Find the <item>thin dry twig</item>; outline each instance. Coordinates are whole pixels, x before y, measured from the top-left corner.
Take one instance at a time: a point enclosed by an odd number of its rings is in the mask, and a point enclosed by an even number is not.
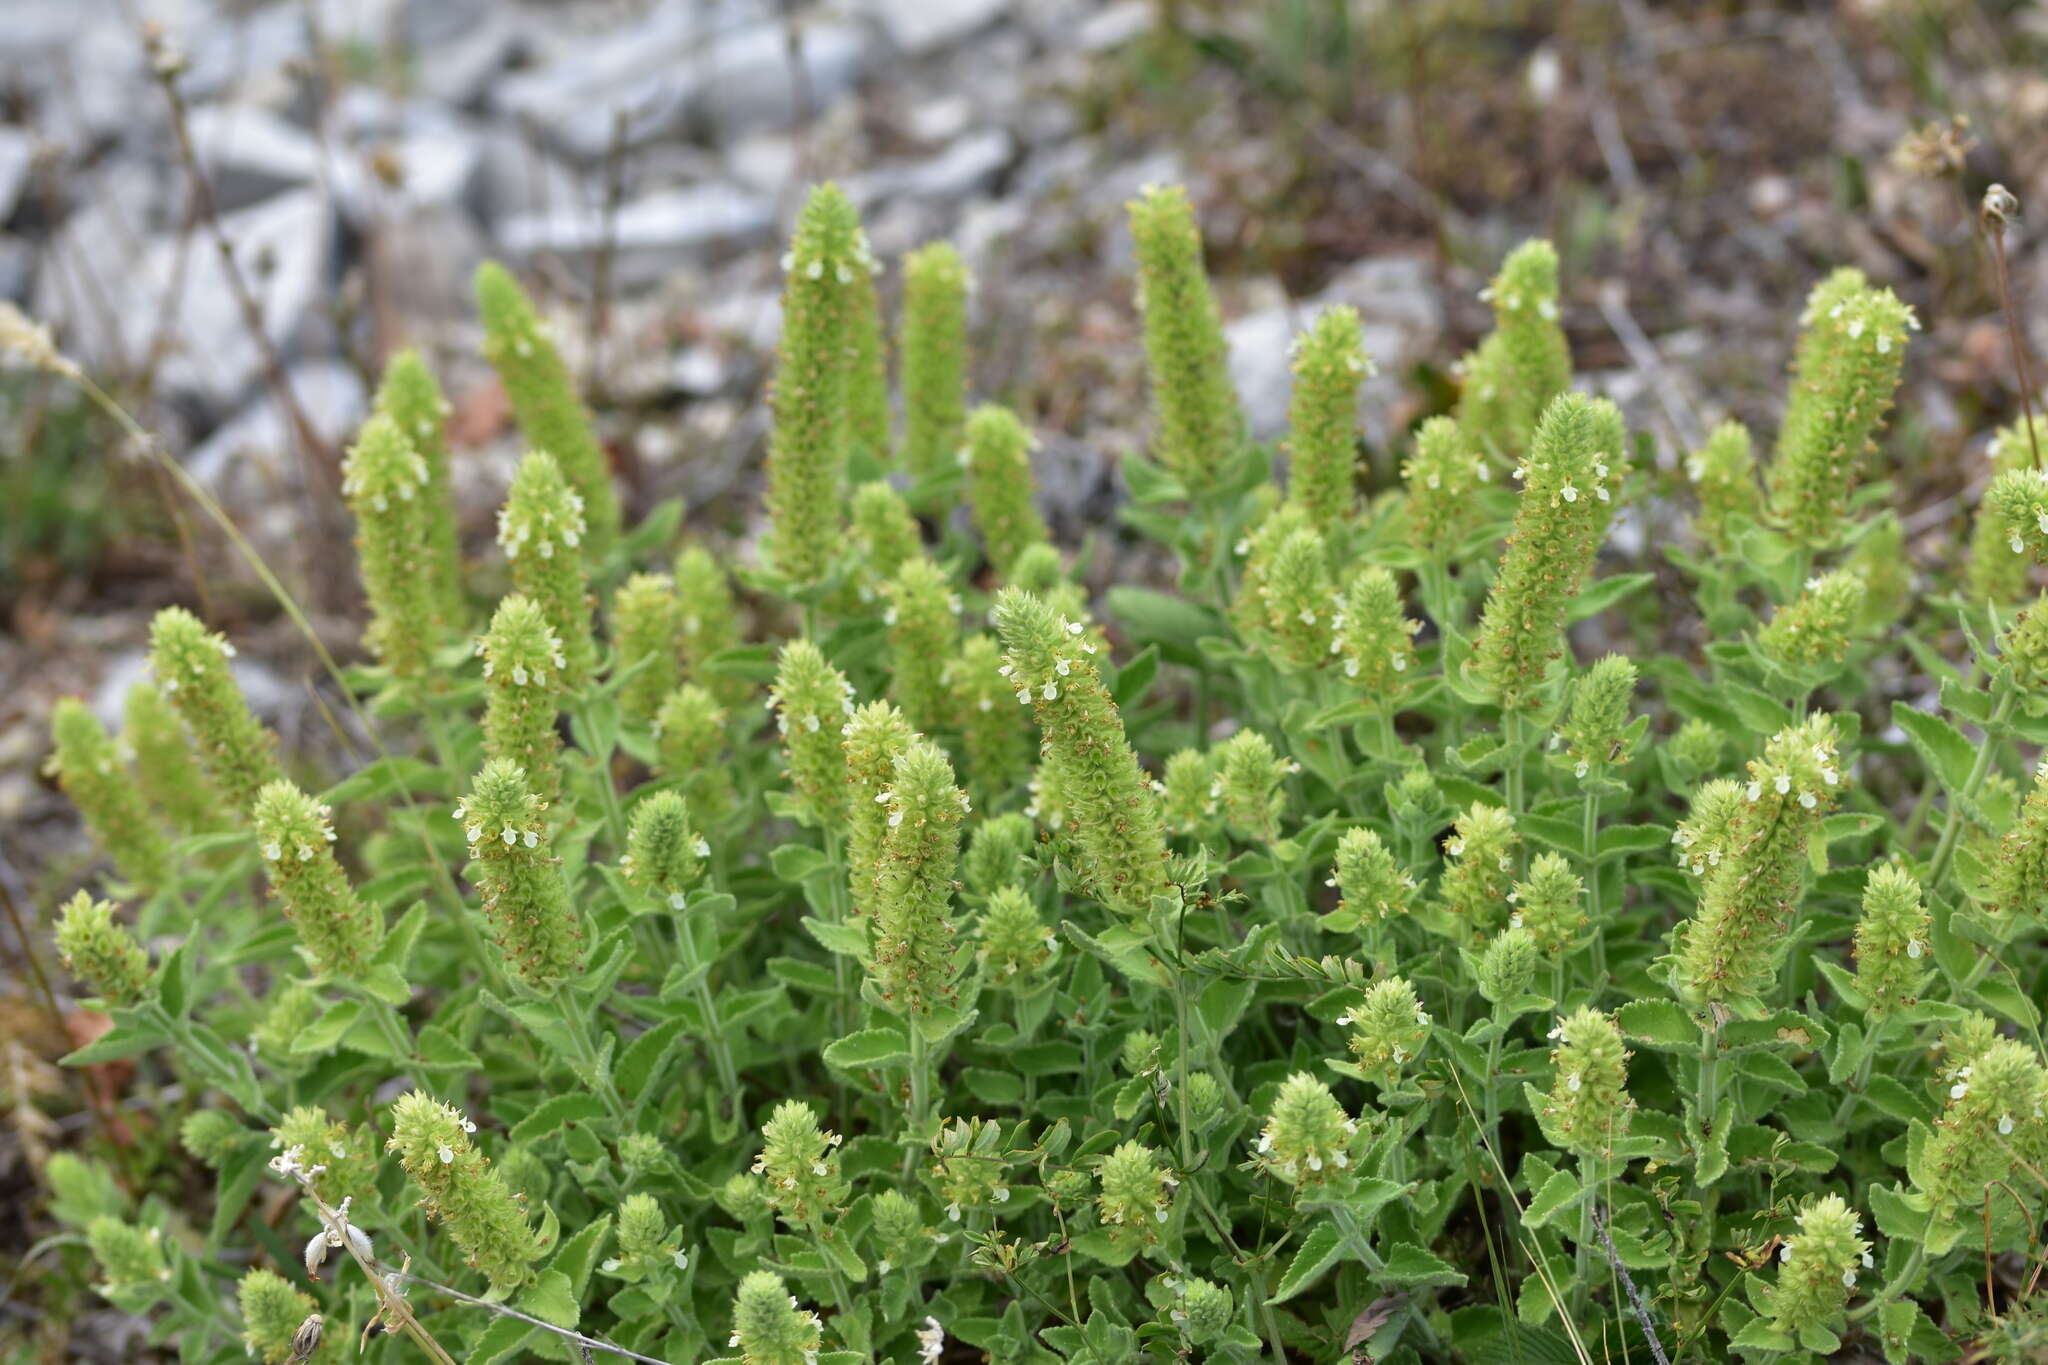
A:
[[[616,249],[616,225],[624,188],[624,164],[628,146],[629,117],[625,107],[614,108],[612,126],[604,164],[604,193],[599,238],[593,265],[593,281],[588,315],[584,391],[594,395],[602,379],[602,344],[608,330],[613,261]]]
[[[1637,1287],[1623,1265],[1609,1233],[1606,1213],[1595,1201],[1592,1211],[1593,1220],[1612,1268],[1624,1289],[1634,1315],[1643,1331],[1658,1365],[1670,1365],[1646,1305]]]

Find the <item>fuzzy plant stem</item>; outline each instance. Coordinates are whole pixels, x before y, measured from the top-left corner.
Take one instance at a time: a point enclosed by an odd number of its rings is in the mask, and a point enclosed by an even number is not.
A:
[[[612,752],[608,750],[602,753],[592,752],[593,774],[604,810],[605,835],[614,851],[623,851],[627,846],[627,823],[624,817],[612,771]],[[595,736],[597,732],[592,723],[591,699],[587,693],[576,705],[577,727],[586,735]]]
[[[1704,1134],[1715,1121],[1720,1091],[1718,1031],[1712,1028],[1703,1028],[1698,1059],[1698,1083],[1696,1101],[1699,1123]]]
[[[1502,710],[1501,731],[1504,745],[1508,751],[1506,759],[1506,798],[1509,815],[1518,821],[1524,812],[1525,802],[1525,775],[1523,733],[1523,718],[1519,710],[1510,706]]]
[[[230,1096],[251,1115],[267,1120],[276,1119],[276,1111],[264,1101],[259,1089],[247,1085],[230,1058],[222,1055],[196,1033],[188,1021],[174,1015],[152,999],[145,1007],[155,1024],[176,1043],[179,1055],[197,1062],[197,1068],[211,1083]]]
[[[1598,1190],[1604,1188],[1605,1179],[1604,1168],[1598,1181],[1594,1178],[1594,1163],[1591,1158],[1581,1157],[1579,1163],[1580,1182],[1585,1194],[1580,1203],[1578,1228],[1574,1248],[1573,1312],[1576,1320],[1584,1320],[1590,1299],[1591,1254],[1595,1235],[1594,1208]]]
[[[1920,1236],[1912,1247],[1907,1261],[1898,1274],[1887,1281],[1875,1296],[1848,1314],[1850,1322],[1862,1321],[1874,1315],[1886,1304],[1908,1290],[1919,1276],[1925,1260],[1925,1239],[1931,1232],[1937,1220],[1937,1212],[1930,1211]]]
[[[564,986],[554,992],[553,1001],[571,1044],[575,1068],[596,1092],[611,1116],[623,1122],[628,1118],[628,1110],[609,1072],[602,1067],[600,1061],[602,1054],[591,1027],[590,1020],[571,991]]]
[[[1489,1149],[1497,1152],[1499,1148],[1500,1105],[1499,1078],[1504,1036],[1509,1022],[1501,1006],[1495,1005],[1491,1013],[1495,1030],[1488,1043],[1485,1098],[1485,1134]]]
[[[923,1131],[929,1106],[931,1060],[927,1043],[916,1017],[914,1013],[905,1018],[909,1057],[908,1069],[909,1081],[908,1117],[911,1131],[913,1163],[916,1142]]]
[[[1872,1023],[1865,1044],[1865,1052],[1852,1081],[1835,1113],[1833,1124],[1839,1127],[1847,1120],[1866,1091],[1879,1047],[1890,1028],[1891,1019],[1887,1017]]]
[[[1987,777],[2017,698],[2017,689],[2008,686],[2002,688],[1994,711],[1988,722],[1963,789],[1951,803],[1927,876],[1926,885],[1930,893],[1938,891],[1956,849],[1968,806],[1973,804]],[[1930,775],[1930,783],[1937,779]]]
[[[720,1020],[715,999],[709,985],[709,970],[711,963],[697,961],[694,936],[684,927],[677,935],[683,967],[697,977],[694,992],[702,1017],[707,1046],[711,1052],[725,1102],[735,1117],[742,1111],[741,1086],[729,1043]]]

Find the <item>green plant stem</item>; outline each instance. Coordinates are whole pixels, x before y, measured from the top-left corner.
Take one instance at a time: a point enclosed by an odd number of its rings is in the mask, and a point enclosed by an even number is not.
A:
[[[908,1118],[912,1139],[908,1161],[914,1161],[916,1143],[923,1135],[929,1103],[929,1062],[928,1045],[913,1014],[905,1018],[909,1057],[909,1085]]]
[[[409,1029],[404,1025],[395,1007],[383,1000],[371,998],[365,1001],[386,1043],[392,1047],[400,1057],[411,1061],[417,1058],[416,1046]]]
[[[571,1043],[577,1067],[583,1074],[585,1081],[594,1089],[612,1117],[621,1121],[626,1120],[628,1111],[611,1077],[601,1066],[601,1053],[590,1028],[589,1020],[578,1009],[574,993],[566,988],[557,991],[552,999]]]
[[[1960,833],[1966,818],[1965,807],[1973,804],[1988,775],[2006,723],[2010,717],[2017,698],[2016,688],[2002,688],[1994,711],[1988,722],[1963,789],[1950,803],[1940,838],[1930,864],[1926,884],[1930,893],[1939,890],[1959,841]],[[1938,780],[1930,774],[1929,783]]]
[[[1718,1110],[1720,1061],[1717,1030],[1703,1027],[1698,1063],[1699,1071],[1696,1106],[1703,1136],[1715,1121]]]
[[[814,1223],[810,1228],[812,1239],[819,1256],[827,1268],[833,1291],[835,1304],[841,1314],[850,1313],[852,1306],[852,1298],[845,1278],[836,1261],[825,1248],[823,1234]]]
[[[615,855],[623,854],[626,847],[627,828],[612,772],[612,753],[608,751],[602,754],[591,754],[594,778],[604,810],[605,831],[607,842]],[[596,734],[586,707],[580,699],[577,711],[579,728],[587,735]]]
[[[1838,1127],[1847,1120],[1866,1090],[1880,1043],[1890,1024],[1888,1017],[1872,1025],[1866,1041],[1866,1049],[1852,1082],[1846,1091],[1834,1116],[1833,1124]]]
[[[1582,829],[1582,843],[1586,851],[1587,879],[1589,898],[1589,915],[1596,929],[1602,924],[1603,914],[1599,872],[1597,863],[1598,837],[1599,797],[1589,790],[1583,798]]]
[[[1522,736],[1523,730],[1523,718],[1520,712],[1510,707],[1503,709],[1501,716],[1501,733],[1504,745],[1508,751],[1506,757],[1506,800],[1509,816],[1518,821],[1523,813],[1525,801],[1525,778]]]
[[[1907,1290],[1919,1275],[1925,1261],[1925,1239],[1931,1232],[1937,1219],[1936,1213],[1930,1210],[1920,1236],[1911,1249],[1907,1261],[1898,1274],[1887,1281],[1876,1296],[1849,1313],[1849,1320],[1853,1322],[1864,1320],[1878,1312],[1883,1306]]]
[[[1498,1090],[1502,1045],[1507,1025],[1500,1005],[1494,1005],[1491,1018],[1496,1028],[1488,1043],[1485,1099],[1484,1100],[1486,1140],[1490,1149],[1498,1151],[1499,1141],[1500,1108]]]
[[[709,970],[712,963],[699,960],[694,935],[687,924],[679,924],[677,938],[685,971],[696,975],[694,994],[702,1017],[705,1043],[713,1058],[724,1100],[735,1117],[741,1112],[742,1102],[741,1084],[731,1052],[730,1043],[719,1020],[717,1005],[709,984]]]
[[[1592,1175],[1592,1160],[1582,1156],[1579,1161],[1580,1184],[1585,1192],[1580,1202],[1578,1227],[1574,1245],[1574,1282],[1572,1294],[1574,1318],[1584,1320],[1591,1293],[1589,1284],[1592,1246],[1595,1234],[1593,1214],[1594,1202],[1605,1180],[1595,1181]]]

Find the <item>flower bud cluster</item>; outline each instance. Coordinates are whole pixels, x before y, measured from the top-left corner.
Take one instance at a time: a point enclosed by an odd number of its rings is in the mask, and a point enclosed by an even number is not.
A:
[[[476,647],[487,689],[482,741],[486,758],[509,761],[525,769],[534,791],[544,800],[553,801],[560,791],[559,754],[562,744],[556,721],[563,702],[567,663],[561,639],[535,600],[515,591],[501,600]]]
[[[197,618],[181,607],[159,610],[152,623],[150,665],[158,687],[193,737],[202,762],[214,785],[238,819],[245,820],[262,786],[283,776],[275,754],[276,738],[255,718],[232,676],[229,663],[235,651],[223,636],[207,632]]]
[[[1287,804],[1286,793],[1280,788],[1288,775],[1299,771],[1298,764],[1280,758],[1264,735],[1252,730],[1240,730],[1218,748],[1214,758],[1212,794],[1219,799],[1226,825],[1243,839],[1266,846],[1279,839],[1279,825]]]
[[[848,773],[840,735],[853,711],[853,689],[843,674],[829,663],[815,644],[806,639],[795,639],[783,646],[778,658],[778,671],[767,702],[780,735],[790,784],[805,809],[809,823],[834,831],[844,828],[847,815]]]
[[[97,900],[81,889],[61,909],[54,937],[65,968],[112,1004],[124,1006],[139,1003],[149,991],[153,975],[147,954],[130,931],[114,919],[115,908],[109,901]]]
[[[469,1265],[483,1274],[497,1291],[515,1287],[532,1278],[532,1264],[542,1250],[518,1198],[470,1139],[476,1127],[460,1111],[416,1090],[400,1098],[393,1107],[388,1149],[398,1154],[403,1169],[422,1195],[422,1205],[463,1251]]]
[[[251,1356],[269,1365],[297,1365],[304,1359],[296,1351],[295,1338],[302,1324],[319,1309],[317,1301],[272,1270],[258,1268],[247,1271],[237,1285],[237,1302],[243,1325],[242,1339]]]
[[[1350,1029],[1348,1047],[1365,1076],[1386,1091],[1398,1087],[1404,1068],[1419,1057],[1429,1038],[1432,1021],[1407,979],[1397,975],[1382,978],[1366,988],[1362,1002],[1338,1017],[1337,1023]]]
[[[1985,884],[1986,908],[1996,916],[2021,915],[2036,923],[2048,915],[2048,760],[2037,765],[2035,778],[2014,825],[2002,836]]]
[[[929,1172],[945,1205],[947,1221],[959,1223],[965,1210],[1008,1204],[1011,1194],[1007,1178],[1008,1160],[1003,1156],[1002,1124],[977,1118],[953,1118],[941,1124],[929,1147],[933,1162]]]
[[[1348,306],[1335,306],[1324,310],[1294,343],[1287,447],[1290,459],[1289,496],[1306,510],[1314,527],[1326,537],[1351,520],[1356,504],[1355,470],[1358,462],[1357,407],[1360,386],[1375,370],[1364,346],[1358,311]]]
[[[239,1150],[248,1132],[234,1115],[222,1109],[199,1109],[186,1116],[179,1129],[179,1141],[186,1152],[208,1167],[217,1170]]]
[[[465,829],[470,856],[476,861],[484,911],[496,930],[495,940],[520,978],[537,990],[551,990],[581,971],[584,931],[571,904],[543,813],[547,805],[531,791],[524,770],[507,760],[493,758],[478,774],[469,795],[453,814]]]
[[[134,1291],[158,1292],[172,1277],[166,1260],[160,1229],[139,1227],[111,1215],[103,1214],[93,1218],[86,1227],[86,1241],[103,1277],[99,1290],[106,1297],[127,1296]]]
[[[560,643],[564,690],[575,691],[587,681],[596,660],[587,572],[581,550],[585,536],[584,497],[572,488],[554,457],[535,451],[522,460],[498,518],[498,542],[510,563],[515,588],[538,606]]]
[[[950,243],[938,241],[916,248],[903,259],[904,291],[900,336],[901,378],[905,415],[903,454],[905,468],[913,480],[925,479],[943,470],[960,450],[965,414],[967,352],[966,307],[971,281],[963,259]]]
[[[1913,1172],[1914,1184],[1930,1199],[1937,1222],[1978,1219],[1985,1188],[1994,1180],[2009,1178],[2016,1165],[2037,1162],[2048,1139],[2048,1118],[2044,1118],[2044,1104],[2048,1104],[2048,1072],[2032,1049],[2018,1040],[1998,1037],[1966,1060],[1952,1051],[1942,1078],[1946,1088],[1945,1106]]]
[[[1469,446],[1503,457],[1518,457],[1527,450],[1540,415],[1557,395],[1569,388],[1572,358],[1559,320],[1558,257],[1550,242],[1532,239],[1513,250],[1481,297],[1493,306],[1495,327],[1468,361],[1465,391],[1459,410],[1459,422]]]
[[[1632,756],[1626,744],[1630,708],[1638,677],[1635,665],[1627,657],[1612,654],[1602,657],[1574,681],[1566,717],[1558,732],[1577,778],[1604,775],[1609,768],[1625,767]]]
[[[888,833],[890,793],[897,759],[917,736],[899,710],[890,702],[876,700],[853,709],[840,729],[847,837],[847,857],[853,909],[858,916],[870,913],[876,907]]]
[[[1702,718],[1694,718],[1686,721],[1670,739],[1670,755],[1682,779],[1687,782],[1695,782],[1719,769],[1725,756],[1725,738],[1717,727]]]
[[[436,565],[427,509],[430,475],[426,461],[394,419],[380,411],[365,421],[343,464],[342,492],[356,521],[359,571],[371,615],[364,641],[396,678],[414,679],[426,672],[447,606],[445,579]]]
[[[1309,526],[1299,526],[1271,544],[1270,555],[1263,564],[1262,598],[1265,612],[1264,629],[1272,644],[1276,660],[1291,671],[1308,672],[1323,667],[1337,650],[1334,632],[1338,598],[1329,566],[1329,549],[1323,535]]]
[[[1125,1142],[1102,1158],[1098,1170],[1097,1210],[1114,1243],[1134,1238],[1141,1246],[1150,1246],[1158,1240],[1158,1228],[1170,1219],[1173,1185],[1154,1150],[1137,1142]]]
[[[614,593],[610,613],[610,635],[617,654],[615,668],[626,677],[617,695],[624,717],[644,724],[653,720],[664,697],[675,687],[678,679],[677,640],[681,610],[673,579],[667,574],[638,573],[626,579]]]
[[[1407,494],[1408,534],[1410,546],[1439,563],[1449,561],[1476,523],[1478,508],[1475,494],[1479,486],[1491,480],[1493,470],[1486,457],[1473,449],[1456,421],[1446,415],[1427,418],[1416,431],[1411,454],[1401,467]]]
[[[629,826],[628,849],[619,866],[629,882],[677,910],[685,908],[687,887],[696,880],[703,859],[710,857],[710,846],[694,829],[687,803],[679,793],[669,788],[645,798],[634,807]]]
[[[1859,1270],[1872,1266],[1871,1243],[1861,1237],[1862,1222],[1839,1194],[1829,1194],[1808,1203],[1797,1215],[1797,1229],[1781,1246],[1778,1279],[1767,1300],[1772,1327],[1796,1335],[1804,1329],[1834,1330],[1841,1325],[1846,1304],[1856,1285]]]
[[[1516,885],[1508,900],[1516,906],[1509,924],[1526,929],[1546,956],[1554,959],[1564,954],[1579,940],[1589,922],[1585,907],[1585,886],[1564,857],[1548,851],[1531,861],[1529,879]]]
[[[287,780],[266,785],[253,806],[252,821],[273,896],[294,926],[315,968],[321,973],[349,977],[360,975],[383,942],[382,914],[360,899],[335,857],[331,846],[336,838],[329,808],[320,804]]]
[[[734,706],[751,697],[751,684],[742,677],[710,668],[712,657],[741,643],[742,631],[732,585],[725,568],[703,545],[692,543],[680,550],[673,561],[672,575],[678,600],[678,632],[676,642],[682,679],[707,687],[724,705]]]
[[[943,677],[944,666],[954,652],[959,635],[961,600],[942,571],[927,557],[919,555],[905,562],[894,577],[882,586],[887,605],[883,614],[889,646],[892,696],[913,728],[923,732],[935,732],[948,718],[948,693]]]
[[[189,737],[180,718],[153,684],[137,681],[126,694],[121,740],[133,754],[136,783],[151,805],[165,813],[176,830],[186,834],[211,833],[228,829],[232,822],[211,782],[202,771]]]
[[[1525,994],[1530,990],[1542,955],[1542,950],[1534,934],[1520,925],[1512,924],[1488,941],[1474,965],[1474,975],[1481,994],[1489,1003],[1500,1004]]]
[[[602,1268],[608,1273],[631,1282],[666,1270],[687,1268],[688,1258],[680,1245],[680,1239],[653,1195],[636,1191],[620,1203],[618,1215],[618,1255],[603,1262]]]
[[[430,599],[435,605],[436,623],[445,628],[459,624],[463,611],[459,542],[445,429],[449,406],[440,387],[416,349],[407,346],[390,355],[375,398],[375,409],[393,422],[423,461],[427,475],[419,496],[419,512],[425,548],[423,555]]]
[[[951,1003],[954,972],[953,927],[950,916],[961,824],[970,804],[967,795],[954,784],[953,770],[942,748],[919,736],[894,759],[884,808],[887,812],[874,904],[873,973],[882,998],[894,1008],[912,1016],[927,1014],[935,1005]]]
[[[994,404],[983,404],[967,417],[962,462],[966,470],[967,498],[997,581],[1011,582],[1017,557],[1031,546],[1047,543],[1050,535],[1034,501],[1035,486],[1031,461],[1037,440],[1010,409]]]
[[[528,448],[550,455],[576,494],[579,526],[587,516],[589,533],[581,554],[594,564],[602,562],[618,539],[621,522],[620,506],[612,484],[608,458],[596,436],[592,420],[553,341],[529,299],[509,272],[494,262],[485,262],[477,269],[474,288],[485,333],[484,354],[498,373]]]
[[[75,697],[60,698],[52,709],[53,752],[48,767],[120,875],[140,890],[151,891],[165,884],[172,875],[171,847],[154,818],[117,745],[88,705]]]
[[[1406,916],[1412,909],[1417,888],[1412,878],[1398,864],[1380,836],[1371,829],[1359,827],[1346,830],[1337,843],[1332,876],[1327,884],[1339,889],[1341,896],[1337,912],[1347,922],[1342,925],[1326,922],[1325,927],[1359,929]]]
[[[886,480],[874,480],[859,485],[850,501],[850,530],[861,557],[864,572],[859,590],[863,600],[871,600],[880,583],[893,578],[904,563],[922,552],[922,539],[915,517],[905,500]]]
[[[291,1155],[291,1163],[322,1200],[337,1207],[350,1198],[365,1199],[373,1194],[378,1162],[365,1141],[367,1129],[355,1130],[317,1106],[301,1105],[289,1109],[269,1131],[273,1150]]]
[[[984,818],[974,825],[962,863],[963,878],[969,893],[988,897],[1007,885],[1024,883],[1028,877],[1027,857],[1036,844],[1036,833],[1029,817],[1017,811]]]
[[[1203,1278],[1183,1275],[1161,1277],[1173,1299],[1165,1316],[1194,1346],[1202,1346],[1216,1341],[1231,1325],[1235,1311],[1233,1296],[1229,1289]]]
[[[1853,954],[1857,983],[1867,1000],[1866,1014],[1874,1021],[1915,1004],[1932,971],[1932,920],[1923,902],[1921,884],[1900,866],[1888,864],[1875,867],[1867,878],[1861,904],[1862,913],[1855,930]]]
[[[1543,1096],[1537,1117],[1545,1137],[1557,1147],[1584,1157],[1604,1156],[1614,1140],[1627,1132],[1635,1105],[1626,1090],[1626,1061],[1630,1055],[1612,1018],[1584,1005],[1568,1017],[1561,1018],[1548,1037],[1557,1044],[1550,1054],[1555,1076],[1550,1090]]]
[[[1717,425],[1701,448],[1686,458],[1685,469],[1701,505],[1695,526],[1703,542],[1714,551],[1725,553],[1732,549],[1732,523],[1738,518],[1754,520],[1760,515],[1762,498],[1758,483],[1751,433],[1742,423],[1731,419]]]
[[[1194,749],[1182,749],[1169,756],[1154,786],[1160,797],[1162,816],[1166,829],[1174,834],[1191,835],[1205,831],[1219,810],[1210,756]]]
[[[739,1349],[744,1365],[817,1365],[822,1343],[822,1331],[818,1314],[801,1308],[781,1278],[768,1270],[756,1270],[744,1275],[736,1293],[733,1314],[733,1331],[727,1347]]]
[[[1969,559],[1963,584],[1971,602],[2008,604],[2022,599],[2029,591],[2031,557],[2024,554],[2025,543],[2022,539],[2021,553],[2014,553],[2005,521],[1987,495],[1979,504],[1973,522]],[[2035,444],[2048,449],[2048,417],[2034,418],[2031,434],[2024,418],[1998,430],[1987,447],[1994,484],[2001,475],[2033,467]]]
[[[941,679],[947,691],[949,713],[959,733],[973,790],[991,800],[1013,789],[1024,778],[1029,766],[1029,728],[1018,725],[1007,677],[1002,673],[1003,656],[1000,644],[992,635],[980,633],[967,637],[956,656],[946,662]]]
[[[976,956],[989,986],[1020,989],[1030,984],[1058,951],[1058,939],[1044,923],[1027,894],[1018,886],[1009,884],[991,893],[979,925],[981,945]]]
[[[1364,566],[1352,575],[1335,601],[1330,652],[1340,659],[1344,676],[1363,696],[1383,710],[1392,711],[1413,686],[1415,653],[1412,639],[1423,623],[1404,616],[1399,588],[1392,574],[1380,566]]]
[[[1255,1161],[1268,1175],[1299,1188],[1312,1190],[1345,1172],[1351,1164],[1351,1150],[1360,1132],[1357,1121],[1348,1116],[1327,1085],[1304,1071],[1291,1074],[1282,1084],[1255,1146]]]
[[[1839,570],[1808,580],[1804,591],[1793,603],[1778,610],[1758,634],[1757,645],[1766,658],[1782,666],[1815,666],[1841,663],[1847,655],[1861,621],[1868,589],[1862,576],[1850,570]]]
[[[1476,934],[1490,933],[1507,917],[1506,906],[1514,868],[1513,849],[1521,842],[1510,815],[1503,807],[1475,802],[1453,822],[1453,832],[1441,845],[1448,861],[1437,891],[1447,910]]]
[[[793,1228],[823,1229],[828,1215],[837,1212],[847,1199],[850,1187],[840,1170],[840,1134],[821,1129],[809,1104],[794,1099],[780,1102],[762,1128],[763,1145],[751,1169],[763,1178],[765,1194],[784,1223]]]
[[[935,1243],[943,1234],[935,1236],[920,1198],[896,1189],[888,1189],[876,1196],[872,1204],[874,1240],[882,1255],[876,1266],[878,1274],[885,1275],[896,1269],[914,1269],[928,1262],[934,1253]]]
[[[1202,242],[1186,192],[1179,187],[1149,186],[1128,207],[1138,266],[1138,306],[1143,324],[1155,426],[1154,456],[1198,499],[1214,488],[1239,437],[1242,421],[1227,367],[1227,348],[1218,311],[1202,261]]]

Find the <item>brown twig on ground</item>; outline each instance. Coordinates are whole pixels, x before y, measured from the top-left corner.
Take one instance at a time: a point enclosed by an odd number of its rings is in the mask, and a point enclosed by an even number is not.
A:
[[[2017,198],[2001,184],[1993,184],[1985,191],[1980,214],[1980,224],[1993,258],[1996,284],[2019,379],[2020,398],[2034,467],[2040,470],[2042,462],[2033,416],[2033,388],[2024,341],[2019,330],[2011,289],[2003,234],[2007,225],[2018,217],[2020,208]]]

